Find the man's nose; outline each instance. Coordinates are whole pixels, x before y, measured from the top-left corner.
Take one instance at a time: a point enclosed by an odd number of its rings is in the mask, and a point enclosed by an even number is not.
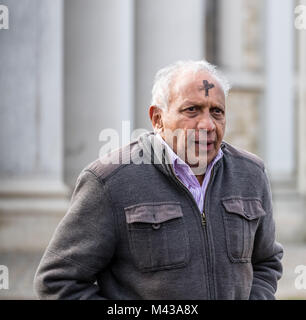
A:
[[[208,132],[213,131],[215,128],[215,124],[210,114],[208,113],[204,113],[206,114],[201,115],[198,122],[198,129],[206,130]]]

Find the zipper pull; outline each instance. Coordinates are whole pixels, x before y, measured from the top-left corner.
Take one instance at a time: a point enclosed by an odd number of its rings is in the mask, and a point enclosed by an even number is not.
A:
[[[202,225],[205,226],[206,224],[206,218],[204,210],[202,213]]]

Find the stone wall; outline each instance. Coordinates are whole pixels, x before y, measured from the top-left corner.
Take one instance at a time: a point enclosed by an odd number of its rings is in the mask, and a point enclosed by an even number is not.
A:
[[[258,136],[260,131],[259,128],[259,110],[261,101],[260,100],[260,93],[252,91],[237,89],[234,88],[229,95],[226,108],[227,108],[226,114],[227,118],[226,133],[224,139],[228,142],[236,146],[249,151],[250,152],[257,154],[259,153],[259,140]]]

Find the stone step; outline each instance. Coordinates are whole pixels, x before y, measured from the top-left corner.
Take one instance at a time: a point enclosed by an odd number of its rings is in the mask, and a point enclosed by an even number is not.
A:
[[[41,198],[42,199],[32,198],[22,199],[13,198],[11,199],[0,199],[0,251],[32,251],[44,249],[48,244],[57,226],[64,215],[67,211],[70,203],[64,199],[59,199]]]
[[[33,288],[33,281],[36,270],[38,266],[43,253],[42,251],[32,252],[17,251],[15,252],[0,252],[0,265],[4,265],[8,267],[9,273],[9,289],[0,289],[0,300],[7,299],[17,300],[21,300],[36,299]]]

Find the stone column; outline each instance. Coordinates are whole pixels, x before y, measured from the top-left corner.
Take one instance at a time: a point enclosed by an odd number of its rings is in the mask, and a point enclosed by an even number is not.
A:
[[[151,101],[151,90],[155,73],[161,68],[178,60],[201,59],[205,56],[205,35],[204,31],[205,2],[201,0],[158,0],[154,1],[148,0],[135,0],[136,15],[135,20],[136,25],[135,80],[135,127],[153,130],[149,117],[148,109]]]
[[[306,197],[306,152],[305,148],[306,144],[306,63],[305,59],[306,55],[306,30],[297,30],[298,42],[298,106],[298,145],[297,149],[298,159],[298,187],[299,191],[302,195]],[[306,6],[306,1],[304,0],[298,3]]]
[[[266,94],[264,111],[265,113],[265,157],[269,171],[273,181],[287,181],[293,179],[295,168],[295,148],[294,125],[294,80],[293,75],[294,47],[293,43],[294,35],[294,12],[293,1],[287,0],[280,2],[276,0],[269,0],[266,4],[266,43],[265,47],[266,61],[266,75],[265,90]]]
[[[54,229],[67,207],[67,189],[63,183],[62,112],[62,0],[29,0],[19,1],[7,0],[1,2],[9,8],[9,30],[0,30],[0,105],[1,109],[0,130],[0,250],[32,250],[44,248],[47,244]]]
[[[218,53],[219,63],[227,72],[231,72],[235,69],[235,72],[241,71],[243,67],[243,33],[244,31],[242,27],[243,20],[243,16],[241,12],[243,8],[242,0],[219,0],[219,30]]]
[[[261,138],[258,134],[260,131],[260,120],[261,114],[260,109],[264,87],[262,47],[263,37],[263,27],[262,18],[264,10],[264,0],[235,0],[231,1],[225,0],[218,0],[218,63],[228,78],[232,86],[230,94],[227,100],[227,124],[225,140],[236,146],[262,156],[261,147]]]
[[[99,141],[99,134],[103,129],[110,128],[116,130],[121,138],[121,125],[123,120],[129,120],[131,129],[133,125],[133,100],[134,90],[133,63],[134,57],[133,53],[134,43],[134,7],[133,0],[92,0],[88,1],[80,0],[66,0],[65,5],[65,91],[64,99],[65,109],[64,137],[65,149],[65,181],[69,186],[73,187],[80,172],[88,163],[98,158],[103,142]]]

